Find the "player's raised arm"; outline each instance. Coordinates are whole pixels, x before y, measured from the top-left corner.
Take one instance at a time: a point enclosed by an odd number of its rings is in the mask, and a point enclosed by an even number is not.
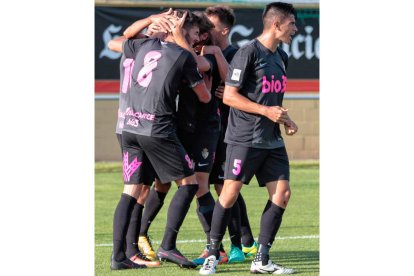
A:
[[[122,53],[123,51],[123,42],[127,39],[123,36],[121,36],[116,38],[115,38],[109,41],[107,46],[111,51],[118,52]]]
[[[143,30],[151,24],[155,24],[159,26],[164,30],[170,32],[171,30],[171,20],[174,18],[172,9],[170,8],[168,11],[163,13],[159,14],[152,15],[146,18],[142,19],[136,21],[125,30],[123,34],[127,38],[132,38]]]
[[[170,30],[170,26],[171,22],[169,21],[172,17],[172,9],[170,9],[167,12],[159,14],[152,15],[146,18],[138,20],[131,25],[124,31],[124,35],[113,39],[109,41],[108,46],[109,49],[116,52],[123,52],[123,42],[127,39],[138,38],[146,38],[147,36],[141,33],[144,29],[152,25],[153,25],[151,35],[156,35],[155,29],[158,32],[167,32]],[[168,25],[166,22],[168,21]]]
[[[218,46],[211,45],[207,45],[202,47],[201,54],[202,56],[208,54],[213,54],[217,62],[217,65],[221,79],[224,81],[226,77],[228,70],[229,65],[224,56],[222,51],[221,50]]]

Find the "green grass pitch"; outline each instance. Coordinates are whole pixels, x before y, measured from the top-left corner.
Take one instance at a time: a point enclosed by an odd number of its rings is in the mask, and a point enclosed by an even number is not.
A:
[[[292,195],[281,226],[271,249],[271,259],[279,264],[293,268],[297,271],[296,275],[311,276],[319,275],[319,162],[291,162],[291,185]],[[177,265],[169,263],[163,263],[161,267],[139,270],[117,271],[111,271],[109,267],[112,244],[112,226],[113,214],[123,188],[122,181],[121,163],[96,163],[95,168],[95,275],[170,275],[199,275],[197,270],[180,269]],[[196,258],[204,248],[205,236],[195,210],[196,204],[194,200],[178,235],[177,248],[189,259]],[[255,178],[248,185],[244,185],[242,192],[246,202],[251,227],[256,240],[259,232],[260,217],[267,200],[267,189],[259,188]],[[151,226],[150,234],[156,250],[162,238],[166,220],[166,213],[171,199],[177,188],[173,185],[166,199],[163,207]],[[217,275],[250,275],[249,271],[251,259],[247,259],[243,264],[218,265]],[[230,244],[227,231],[223,243],[227,252],[229,250]],[[212,185],[212,195],[217,198],[216,194]]]

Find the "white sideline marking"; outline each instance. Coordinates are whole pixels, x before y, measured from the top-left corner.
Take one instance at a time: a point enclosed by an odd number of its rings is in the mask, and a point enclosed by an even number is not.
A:
[[[294,236],[280,237],[276,237],[276,240],[280,240],[299,239],[319,239],[319,235],[310,235],[308,236]],[[197,240],[177,240],[176,243],[204,243],[207,241],[204,239],[201,239]],[[106,247],[114,245],[111,243],[109,244],[96,244],[96,247]],[[162,242],[160,241],[150,241],[154,244],[159,244]],[[222,240],[224,241],[228,241],[231,239],[226,238]]]

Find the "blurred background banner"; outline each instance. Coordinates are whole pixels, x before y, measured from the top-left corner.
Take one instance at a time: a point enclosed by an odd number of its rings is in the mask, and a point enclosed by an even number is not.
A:
[[[95,8],[95,80],[115,80],[119,79],[119,64],[120,54],[111,51],[107,48],[107,44],[111,39],[121,35],[126,28],[135,21],[163,11],[169,7],[168,3],[174,3],[173,7],[177,5],[176,1],[162,1],[164,6],[155,7],[153,1],[145,6],[151,5],[153,7],[133,6],[124,5],[120,6],[97,5]],[[282,44],[283,48],[289,55],[289,79],[319,79],[319,6],[312,5],[308,7],[306,5],[302,7],[296,7],[298,13],[297,20],[298,31],[294,37],[291,45]],[[229,38],[231,43],[236,47],[240,47],[260,34],[262,30],[262,14],[265,3],[256,7],[234,6],[235,0],[231,5],[227,2],[225,4],[230,6],[234,9],[236,16],[236,23],[232,30]],[[208,5],[201,5],[198,2],[198,9],[188,5],[179,7],[183,8],[188,8],[191,10],[203,10],[213,2],[220,3],[224,1],[208,1]],[[246,2],[255,3],[260,1],[249,1],[235,1],[237,2]],[[306,2],[316,2],[314,1],[300,1],[301,3]],[[140,1],[141,4],[146,1]]]
[[[124,30],[135,21],[164,11],[170,8],[186,8],[192,10],[205,10],[206,7],[221,4],[232,7],[236,16],[236,22],[231,32],[230,41],[235,47],[240,47],[259,35],[262,30],[262,13],[266,3],[274,1],[257,1],[253,0],[235,1],[162,1],[100,0],[95,2],[95,161],[117,161],[121,160],[119,145],[114,133],[116,124],[119,94],[119,68],[120,54],[110,51],[107,47],[108,42],[112,39],[123,34]],[[289,56],[288,80],[284,104],[289,109],[289,113],[298,125],[300,130],[296,135],[285,139],[290,160],[319,160],[319,1],[302,1],[285,1],[293,3],[297,13],[297,23],[298,31],[295,35],[291,44],[282,46]]]
[[[275,2],[274,0],[266,0],[268,1],[260,0],[201,0],[196,1],[188,0],[183,0],[179,1],[175,0],[96,0],[95,3],[99,5],[114,5],[112,6],[121,5],[134,5],[143,3],[150,4],[154,6],[154,1],[159,5],[182,5],[180,6],[191,4],[195,4],[197,5],[205,3],[209,5],[214,4],[226,4],[236,5],[240,4],[245,5],[259,5],[264,6],[266,3]],[[285,0],[283,1],[297,5],[305,5],[314,4],[319,5],[319,0]]]

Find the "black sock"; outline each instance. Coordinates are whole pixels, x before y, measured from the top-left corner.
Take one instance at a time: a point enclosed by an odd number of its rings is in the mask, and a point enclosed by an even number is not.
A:
[[[222,242],[220,241],[212,240],[210,246],[208,254],[209,256],[212,255],[216,256],[216,259],[219,259],[220,253],[220,247],[222,247]]]
[[[123,193],[121,197],[115,210],[113,222],[113,249],[114,259],[117,261],[123,261],[126,257],[124,251],[124,246],[126,239],[125,237],[127,232],[131,214],[133,210],[136,203],[136,198]]]
[[[209,255],[215,254],[218,259],[219,255],[219,248],[229,221],[231,213],[231,208],[224,208],[217,199],[214,210],[212,221],[210,234],[211,238],[211,242]]]
[[[142,212],[144,208],[144,206],[138,203],[136,203],[132,212],[126,236],[126,250],[125,255],[129,258],[133,256],[139,252],[137,241],[139,233],[139,229],[141,222]]]
[[[270,201],[268,201],[263,212],[261,219],[259,239],[258,240],[259,244],[266,245],[269,247],[271,247],[274,240],[277,232],[281,224],[284,211],[284,209],[278,206]]]
[[[211,244],[210,243],[210,239],[211,221],[213,213],[215,203],[214,199],[210,191],[204,195],[198,198],[197,201],[197,208],[196,210],[201,224],[206,235],[207,241],[207,245]]]
[[[241,229],[240,210],[239,205],[237,200],[231,209],[231,214],[230,221],[228,226],[230,239],[232,244],[240,249],[242,249],[241,242]]]
[[[248,247],[252,246],[254,242],[254,238],[251,229],[247,213],[246,205],[241,193],[239,193],[239,195],[237,199],[237,202],[239,206],[240,211],[241,227],[241,239],[244,246]]]
[[[143,235],[147,236],[148,235],[148,231],[151,224],[159,212],[162,207],[164,203],[164,200],[167,194],[168,193],[157,192],[154,188],[152,189],[151,189],[148,197],[145,204],[145,208],[142,217],[141,222],[140,231],[139,235]]]
[[[176,241],[179,230],[184,220],[193,199],[198,189],[198,184],[191,184],[189,185],[185,185],[180,187],[175,194],[172,199],[168,210],[167,219],[167,223],[163,239],[161,245],[162,249],[169,250],[176,248]]]
[[[256,262],[261,261],[264,266],[268,264],[269,257],[269,253],[270,247],[266,245],[260,244],[259,245],[258,251],[256,254],[254,260]]]

